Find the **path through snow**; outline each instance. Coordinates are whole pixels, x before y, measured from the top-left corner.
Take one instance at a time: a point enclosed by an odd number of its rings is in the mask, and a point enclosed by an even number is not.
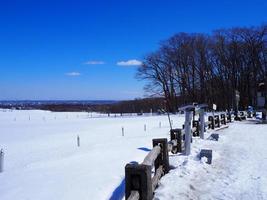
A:
[[[194,139],[193,146],[192,155],[188,157],[182,156],[171,156],[170,161],[172,165],[177,167],[161,179],[161,183],[155,194],[155,199],[212,199],[243,199],[241,200],[267,199],[267,125],[256,124],[253,121],[233,122],[228,129],[219,131],[220,137],[219,142],[207,140],[203,141],[199,139]],[[213,163],[210,165],[198,160],[197,155],[202,148],[208,148],[213,150]]]

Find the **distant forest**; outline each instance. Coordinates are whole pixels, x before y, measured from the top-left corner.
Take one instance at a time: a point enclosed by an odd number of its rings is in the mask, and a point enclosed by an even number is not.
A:
[[[256,106],[257,87],[262,81],[267,86],[267,24],[262,26],[246,28],[236,28],[216,30],[212,34],[192,33],[179,33],[160,43],[158,50],[149,54],[144,58],[143,63],[138,69],[137,78],[148,81],[145,89],[150,96],[164,97],[168,108],[171,112],[175,112],[180,104],[185,104],[195,102],[211,104],[215,102],[220,110],[234,108],[236,100],[235,90],[240,91],[240,100],[239,109],[245,109],[248,105]]]
[[[139,99],[124,101],[14,101],[10,102],[6,101],[0,102],[0,108],[6,109],[27,110],[31,110],[35,109],[42,110],[46,110],[58,112],[91,112],[114,113],[141,113],[139,114],[151,112],[165,113],[166,109],[166,101],[162,98],[146,98],[144,99]]]

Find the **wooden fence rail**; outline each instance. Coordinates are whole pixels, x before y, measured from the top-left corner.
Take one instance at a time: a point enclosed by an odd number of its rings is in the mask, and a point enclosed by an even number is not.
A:
[[[169,145],[166,138],[160,138],[158,139],[153,139],[152,144],[153,142],[153,148],[141,164],[127,164],[125,168],[125,186],[126,184],[125,192],[125,196],[127,200],[132,199],[152,200],[153,193],[157,186],[161,177],[165,174],[169,172],[169,158],[168,149]],[[152,178],[152,170],[153,166],[155,172]]]

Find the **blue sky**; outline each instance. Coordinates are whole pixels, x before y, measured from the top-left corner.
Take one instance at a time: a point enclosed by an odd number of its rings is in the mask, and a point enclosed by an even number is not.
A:
[[[145,83],[135,80],[135,74],[137,66],[145,55],[158,47],[159,42],[178,32],[199,32],[208,33],[215,29],[239,26],[257,26],[267,21],[267,1],[259,0],[248,1],[242,0],[231,1],[191,0],[184,1],[178,0],[108,0],[66,1],[34,0],[0,0],[0,100],[23,100],[27,99],[38,100],[75,100],[112,100],[131,99],[144,96],[143,87]]]

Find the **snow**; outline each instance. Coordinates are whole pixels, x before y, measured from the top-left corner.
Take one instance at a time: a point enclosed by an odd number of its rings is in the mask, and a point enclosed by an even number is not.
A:
[[[108,199],[113,196],[115,198],[124,194],[123,186],[124,172],[124,168],[126,164],[132,161],[141,162],[151,147],[153,138],[162,137],[168,137],[169,126],[167,116],[145,116],[109,117],[94,113],[92,115],[87,113],[55,113],[43,111],[22,111],[0,112],[0,148],[4,148],[5,154],[4,173],[0,173],[0,199],[3,200],[25,199],[30,200],[65,199],[63,200],[78,199]],[[174,122],[181,124],[183,119],[181,116],[171,116]],[[79,134],[81,146],[77,147],[77,136]],[[122,136],[122,127],[124,127],[124,136]],[[143,130],[146,123],[146,131]],[[161,128],[158,127],[161,121]],[[113,193],[115,190],[115,197]]]
[[[43,111],[16,111],[0,110],[0,148],[3,148],[5,153],[4,172],[0,174],[0,200],[12,200],[16,199],[25,200],[57,200],[90,199],[94,200],[105,199],[121,199],[124,194],[124,166],[130,162],[141,162],[152,147],[152,138],[169,138],[169,128],[167,116],[152,116],[148,114],[144,116],[111,116],[95,113],[63,113]],[[205,133],[206,140],[202,140],[198,138],[193,139],[191,155],[187,157],[180,154],[176,155],[170,155],[170,164],[175,168],[160,180],[160,184],[155,193],[155,199],[263,199],[267,199],[267,125],[257,124],[253,121],[232,122],[229,128],[218,131],[220,137],[218,142],[207,139],[212,132]],[[211,166],[202,161],[198,159],[199,151],[204,148],[213,150],[213,158]],[[184,120],[184,115],[172,115],[171,118],[174,123],[174,127],[181,127]],[[79,135],[81,146],[77,148],[77,135]],[[124,136],[122,136],[122,126],[124,130]],[[161,128],[158,126],[161,121]],[[143,130],[146,124],[146,131]]]
[[[219,141],[203,140],[194,137],[192,154],[188,157],[182,156],[173,156],[170,160],[175,169],[161,179],[161,183],[156,192],[155,199],[228,199],[240,199],[244,200],[259,199],[267,199],[267,125],[257,124],[253,121],[231,123],[230,128],[218,131],[220,136]],[[207,164],[198,159],[198,153],[204,148],[213,150],[213,156],[212,165]]]

